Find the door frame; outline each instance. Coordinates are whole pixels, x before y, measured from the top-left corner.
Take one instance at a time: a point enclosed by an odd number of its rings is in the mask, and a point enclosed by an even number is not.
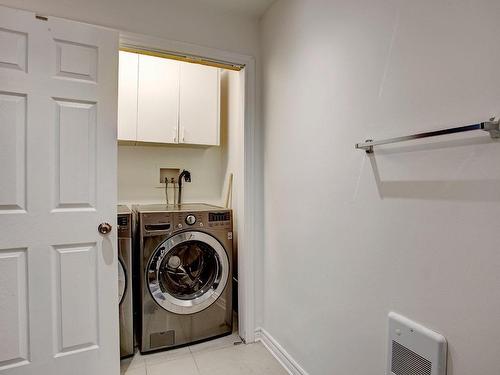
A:
[[[256,67],[255,58],[249,55],[235,53],[213,48],[151,36],[120,31],[120,45],[126,45],[165,51],[194,56],[200,56],[210,59],[229,62],[246,66],[239,72],[242,91],[239,93],[244,99],[244,113],[240,121],[244,146],[240,156],[240,164],[243,168],[243,174],[244,178],[239,180],[236,186],[238,190],[239,208],[240,213],[238,229],[238,302],[239,336],[247,343],[255,342],[255,329],[256,325],[255,316],[255,277],[256,251],[255,247],[258,242],[256,238],[256,219],[255,212],[257,191],[255,182],[257,178],[256,163],[256,108]]]

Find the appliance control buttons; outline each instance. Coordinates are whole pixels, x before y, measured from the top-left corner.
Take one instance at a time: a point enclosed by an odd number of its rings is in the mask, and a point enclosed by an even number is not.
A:
[[[194,215],[190,214],[191,215],[187,215],[187,217],[185,219],[186,224],[190,225],[194,225],[196,222],[196,217]]]
[[[180,229],[182,228],[182,224],[180,223],[176,226]]]

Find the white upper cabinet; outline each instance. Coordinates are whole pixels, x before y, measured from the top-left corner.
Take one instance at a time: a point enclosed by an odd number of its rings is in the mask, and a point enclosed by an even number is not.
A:
[[[137,101],[138,77],[139,55],[132,53],[121,51],[119,53],[119,84],[118,107],[118,139],[129,141],[136,141],[137,133]]]
[[[179,143],[207,145],[219,145],[219,114],[220,116],[219,106],[220,90],[219,69],[198,64],[182,63],[180,71],[180,105],[179,128]]]
[[[118,134],[118,140],[173,144],[177,143],[203,145],[219,145],[220,133],[220,84],[219,69],[196,64],[181,62],[153,56],[136,54],[122,51],[120,55]]]
[[[177,61],[146,55],[139,55],[139,77],[138,92],[137,141],[147,142],[168,143],[177,143],[178,135],[179,101],[179,69],[180,63]]]

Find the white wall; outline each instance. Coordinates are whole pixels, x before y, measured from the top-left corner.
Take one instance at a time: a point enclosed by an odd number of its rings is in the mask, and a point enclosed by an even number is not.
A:
[[[256,56],[258,51],[258,25],[255,18],[222,11],[199,0],[0,0],[0,4],[13,7],[31,10],[46,15],[51,15],[109,27],[124,31],[160,37],[176,41],[184,42]]]
[[[230,207],[233,211],[233,277],[238,278],[238,267],[241,266],[238,261],[238,251],[241,240],[239,233],[243,232],[243,221],[241,220],[242,210],[242,195],[238,188],[242,181],[244,168],[242,156],[243,131],[242,126],[242,116],[243,102],[241,82],[241,77],[240,73],[232,71],[224,71],[221,75],[221,123],[226,125],[222,127],[221,137],[222,169],[223,183],[221,205],[225,205],[227,199]],[[238,284],[233,281],[233,290],[237,297]],[[230,177],[231,173],[233,176],[232,187],[229,186]],[[233,309],[238,311],[238,306],[233,303]],[[232,194],[227,196],[229,188]],[[239,301],[233,297],[233,301]]]
[[[386,314],[393,309],[444,334],[449,341],[449,375],[500,374],[500,220],[500,144],[479,132],[377,148],[372,158],[354,149],[354,144],[369,137],[382,138],[484,120],[491,114],[500,114],[500,2],[496,0],[423,1],[358,0],[304,1],[280,0],[267,12],[262,23],[264,148],[265,234],[262,326],[311,374],[383,374],[385,370]]]
[[[173,168],[190,170],[192,177],[192,183],[183,183],[183,202],[202,202],[216,204],[220,204],[222,184],[222,153],[220,147],[153,146],[120,146],[118,148],[118,199],[121,204],[129,204],[165,203],[165,190],[160,186],[158,168]],[[173,203],[173,191],[169,190],[170,203]]]

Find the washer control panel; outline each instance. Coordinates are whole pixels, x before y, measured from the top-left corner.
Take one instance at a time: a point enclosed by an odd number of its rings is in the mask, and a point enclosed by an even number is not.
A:
[[[208,226],[215,229],[231,229],[232,227],[232,222],[231,211],[226,210],[224,211],[213,211],[208,213]]]
[[[131,238],[131,215],[129,214],[118,214],[117,220],[118,234],[118,238]]]
[[[176,228],[174,228],[178,230],[187,229],[192,229],[196,227],[203,227],[205,219],[203,212],[198,212],[194,211],[195,212],[182,212],[174,214],[174,220],[176,224]]]
[[[222,229],[232,229],[232,216],[230,210],[220,210],[222,211],[199,212],[195,211],[182,213],[174,213],[174,226],[176,230],[200,228],[201,229],[205,228]]]
[[[223,222],[230,221],[231,218],[230,213],[229,211],[225,211],[223,212],[209,212],[208,217],[209,222]]]
[[[185,219],[185,223],[191,226],[195,224],[197,220],[195,216],[196,215],[190,214],[188,215],[187,215]]]
[[[232,231],[232,215],[230,210],[222,210],[204,211],[170,212],[140,213],[139,218],[142,236],[146,236],[169,235],[177,231],[192,229],[209,230],[207,229],[228,230]]]

